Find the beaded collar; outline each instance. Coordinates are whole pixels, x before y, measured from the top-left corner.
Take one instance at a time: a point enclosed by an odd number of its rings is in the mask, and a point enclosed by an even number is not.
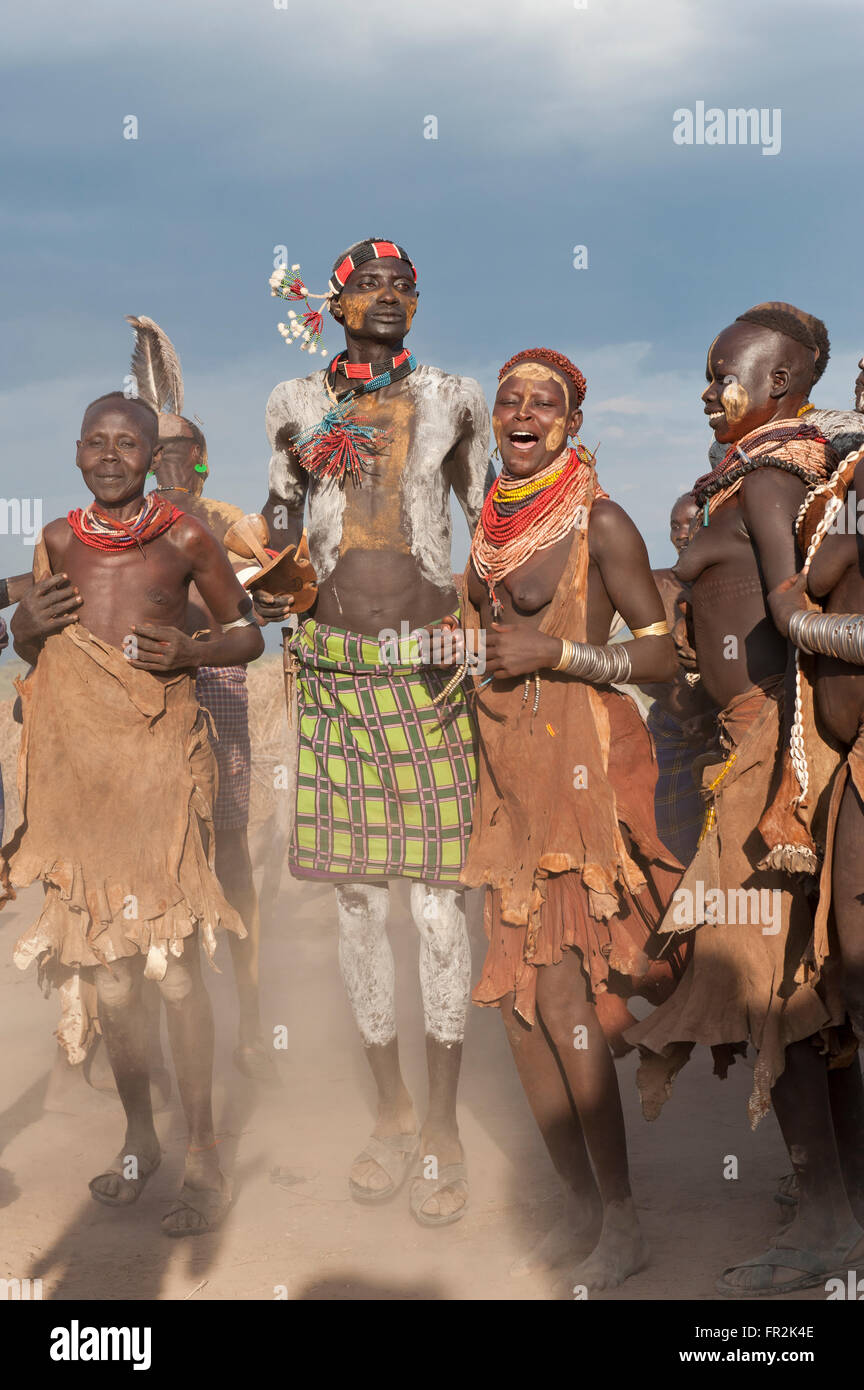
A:
[[[301,465],[314,477],[335,480],[341,489],[349,477],[355,486],[361,485],[363,475],[370,472],[372,460],[386,443],[386,432],[370,424],[354,412],[355,403],[363,397],[407,377],[417,368],[417,361],[409,351],[394,359],[394,365],[338,396],[335,391],[337,372],[347,357],[347,353],[340,354],[332,361],[325,377],[325,387],[332,403],[320,422],[293,437],[292,444]],[[355,364],[370,368],[370,364]]]

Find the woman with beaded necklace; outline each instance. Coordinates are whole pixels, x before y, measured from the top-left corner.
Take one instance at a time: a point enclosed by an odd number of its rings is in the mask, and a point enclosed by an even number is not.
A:
[[[624,1001],[637,992],[657,1001],[677,976],[680,959],[661,961],[653,928],[679,877],[679,865],[657,838],[652,802],[657,772],[650,737],[633,702],[611,683],[671,680],[677,662],[644,544],[633,522],[597,483],[593,457],[581,444],[566,446],[581,428],[585,378],[566,357],[543,348],[518,353],[501,370],[492,421],[504,468],[482,509],[463,595],[465,626],[486,630],[486,665],[474,697],[480,737],[479,788],[463,882],[487,886],[486,921],[489,949],[474,1002],[500,1007],[522,1084],[566,1193],[567,1215],[530,1255],[513,1266],[514,1275],[569,1263],[573,1283],[592,1289],[616,1286],[645,1264],[646,1253],[630,1191],[625,1132],[612,1053],[622,1054],[621,1033],[633,1020]],[[630,626],[633,639],[610,647],[607,640],[616,609]]]

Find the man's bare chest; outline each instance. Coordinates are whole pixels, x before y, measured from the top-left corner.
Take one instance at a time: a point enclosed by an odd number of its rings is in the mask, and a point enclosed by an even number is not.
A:
[[[184,609],[187,597],[188,564],[181,554],[161,537],[146,544],[141,551],[137,546],[117,551],[104,551],[84,544],[72,535],[51,559],[53,572],[63,571],[80,593],[83,601],[82,617],[89,607],[102,611],[110,605],[123,612],[133,611],[151,614],[154,621],[168,614],[174,614]]]

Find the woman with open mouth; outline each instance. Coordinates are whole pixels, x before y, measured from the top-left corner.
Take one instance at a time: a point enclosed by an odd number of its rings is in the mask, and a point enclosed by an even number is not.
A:
[[[481,751],[478,795],[463,882],[487,886],[485,921],[490,944],[474,1002],[500,1007],[520,1079],[566,1194],[566,1218],[511,1270],[515,1274],[568,1265],[571,1283],[586,1290],[616,1286],[646,1264],[646,1252],[631,1194],[625,1132],[613,1057],[627,1051],[621,1032],[634,1022],[625,1000],[638,992],[656,1003],[670,991],[682,965],[680,955],[661,960],[661,942],[654,930],[681,874],[676,860],[658,840],[652,806],[657,772],[649,735],[632,699],[614,688],[617,683],[670,680],[675,672],[675,652],[642,538],[629,517],[598,484],[593,455],[578,442],[586,379],[566,357],[545,348],[517,353],[501,370],[492,420],[503,468],[483,507],[462,598],[466,626],[486,630],[485,670],[474,678]],[[631,640],[609,646],[610,627],[617,609],[632,631]]]

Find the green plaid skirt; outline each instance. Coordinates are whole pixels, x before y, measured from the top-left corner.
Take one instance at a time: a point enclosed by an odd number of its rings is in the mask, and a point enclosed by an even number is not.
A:
[[[299,749],[296,820],[288,864],[296,877],[322,879],[385,879],[402,876],[444,886],[457,886],[469,838],[476,781],[475,729],[461,685],[438,707],[431,702],[453,672],[420,667],[416,641],[403,640],[387,654],[396,659],[387,663],[375,639],[306,620],[288,643],[298,666]]]

